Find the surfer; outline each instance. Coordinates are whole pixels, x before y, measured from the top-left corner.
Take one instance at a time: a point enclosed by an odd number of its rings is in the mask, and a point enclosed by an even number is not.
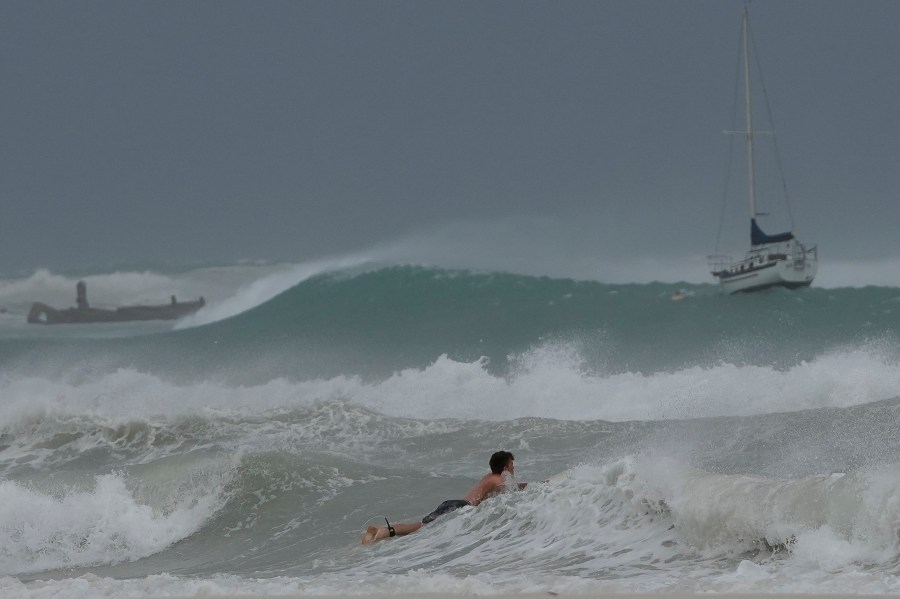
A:
[[[477,506],[484,500],[508,489],[504,475],[507,471],[510,477],[514,477],[514,457],[512,453],[507,451],[497,451],[490,457],[489,464],[491,472],[485,475],[462,499],[448,500],[443,502],[432,512],[423,518],[421,522],[390,524],[385,517],[387,526],[377,527],[369,524],[361,540],[362,544],[369,544],[385,538],[408,535],[420,529],[423,525],[431,522],[440,516],[466,506]],[[528,483],[516,483],[516,487],[521,490],[526,487]]]

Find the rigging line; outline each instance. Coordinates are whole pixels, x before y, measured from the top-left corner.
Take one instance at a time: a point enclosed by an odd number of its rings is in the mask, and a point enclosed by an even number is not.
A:
[[[750,45],[755,65],[759,75],[763,97],[765,107],[770,129],[772,130],[772,142],[783,194],[790,224],[790,231],[795,229],[793,212],[787,185],[784,169],[777,138],[777,129],[775,125],[766,85],[751,28],[748,27]]]
[[[720,242],[723,229],[729,190],[731,185],[733,166],[734,149],[736,141],[732,132],[725,132],[729,134],[728,155],[727,159],[720,212],[719,226],[717,231],[715,249],[715,254],[719,253]],[[741,68],[741,45],[740,40],[741,36],[737,36],[739,41],[736,61],[734,89],[733,91],[732,126],[732,131],[737,130],[738,112],[738,104]]]

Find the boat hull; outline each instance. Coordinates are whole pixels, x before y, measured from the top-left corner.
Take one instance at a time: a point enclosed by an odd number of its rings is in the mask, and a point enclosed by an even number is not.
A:
[[[720,282],[722,292],[726,294],[742,293],[760,291],[776,287],[794,289],[811,286],[817,272],[817,260],[814,254],[801,257],[795,257],[780,255],[771,256],[751,255],[746,259],[727,268],[713,273]]]
[[[195,312],[205,305],[205,300],[201,300],[148,306],[127,306],[114,309],[101,309],[89,307],[82,307],[63,309],[55,309],[40,302],[35,302],[32,306],[27,318],[27,323],[38,324],[70,324],[124,322],[154,320],[173,320],[186,316]]]

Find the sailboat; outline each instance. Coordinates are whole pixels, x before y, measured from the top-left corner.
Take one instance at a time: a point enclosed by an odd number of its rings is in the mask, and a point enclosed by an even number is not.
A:
[[[754,144],[755,140],[751,102],[751,86],[749,9],[745,6],[743,11],[742,32],[742,51],[744,78],[744,102],[746,113],[746,142],[748,195],[750,211],[750,249],[742,260],[732,261],[731,257],[717,254],[708,257],[711,274],[719,280],[722,292],[728,294],[757,291],[776,287],[797,288],[809,286],[816,275],[818,263],[816,246],[807,247],[795,237],[793,231],[771,234],[764,233],[757,220],[763,213],[757,211],[757,195],[754,156]]]

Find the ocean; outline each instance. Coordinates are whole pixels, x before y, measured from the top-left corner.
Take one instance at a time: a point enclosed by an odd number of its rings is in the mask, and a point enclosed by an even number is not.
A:
[[[564,593],[900,593],[900,287],[832,287],[724,297],[713,284],[627,284],[347,260],[327,263],[238,265],[58,274],[45,270],[0,279],[0,596],[77,598],[245,594]],[[24,323],[31,301],[69,307],[79,278],[86,281],[91,304],[99,307],[205,297],[207,306],[182,321],[53,326]],[[487,470],[491,453],[502,448],[516,454],[516,478],[530,485],[442,517],[413,535],[362,547],[360,537],[367,524],[416,521],[447,499],[461,498]],[[569,475],[553,484],[540,482],[563,470]]]

